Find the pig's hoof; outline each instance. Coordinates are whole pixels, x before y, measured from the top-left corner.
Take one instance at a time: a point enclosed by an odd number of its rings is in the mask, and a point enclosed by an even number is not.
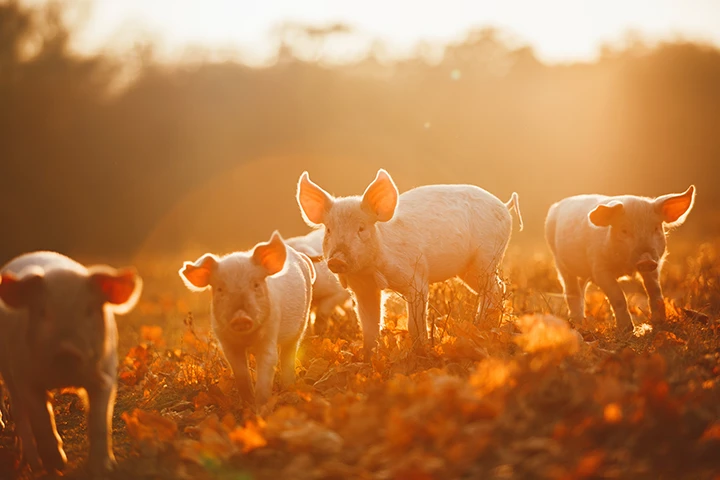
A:
[[[102,458],[98,459],[91,459],[88,465],[88,469],[91,479],[99,479],[106,478],[107,474],[111,473],[117,466],[116,461],[112,458]]]
[[[57,449],[52,449],[48,451],[39,451],[43,465],[48,472],[62,472],[65,468],[67,464],[67,458],[63,449],[59,448]]]

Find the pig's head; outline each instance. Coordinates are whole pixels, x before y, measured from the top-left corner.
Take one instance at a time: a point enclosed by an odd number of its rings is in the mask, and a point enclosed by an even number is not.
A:
[[[358,273],[371,267],[376,261],[380,248],[377,227],[378,222],[387,222],[393,218],[397,206],[399,193],[389,173],[382,169],[377,172],[376,177],[361,196],[336,198],[311,181],[307,172],[302,173],[298,183],[297,198],[304,219],[309,226],[315,227],[325,225],[323,248],[329,270],[337,274],[349,274]]]
[[[204,255],[194,262],[185,262],[179,273],[186,286],[193,291],[203,291],[210,288],[212,292],[212,310],[220,336],[229,334],[236,338],[253,334],[264,324],[270,313],[270,302],[267,281],[268,277],[280,273],[285,267],[287,252],[286,246],[279,233],[275,230],[269,242],[259,243],[250,252],[234,253],[221,259],[210,253]]]
[[[591,223],[598,227],[610,229],[609,233],[613,254],[625,264],[641,272],[650,272],[656,270],[662,261],[666,250],[666,233],[670,228],[678,226],[684,222],[694,203],[695,187],[691,186],[682,194],[670,194],[651,199],[639,197],[622,197],[597,206],[588,216]]]
[[[28,315],[29,325],[27,339],[30,356],[37,368],[36,372],[51,388],[63,386],[82,386],[83,378],[96,371],[98,361],[116,347],[108,343],[108,328],[114,328],[113,313],[127,313],[135,306],[142,290],[142,281],[133,268],[114,269],[108,266],[100,265],[76,270],[61,268],[50,269],[46,271],[38,267],[31,267],[17,274],[4,273],[0,282],[0,298],[4,304],[12,309],[25,309]]]

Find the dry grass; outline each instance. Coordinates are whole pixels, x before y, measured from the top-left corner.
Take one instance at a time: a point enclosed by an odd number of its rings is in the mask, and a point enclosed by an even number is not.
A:
[[[147,286],[141,303],[130,316],[119,319],[123,359],[114,423],[114,442],[120,466],[113,478],[153,479],[352,478],[424,479],[439,478],[713,478],[720,469],[720,347],[718,332],[720,313],[720,241],[686,249],[687,255],[670,257],[663,279],[669,317],[666,324],[647,326],[647,306],[636,283],[626,285],[638,329],[635,337],[622,341],[615,337],[608,303],[599,291],[588,292],[589,320],[579,334],[553,316],[566,314],[549,258],[511,253],[505,261],[508,286],[501,326],[473,322],[477,300],[455,281],[432,287],[430,315],[433,322],[433,343],[424,350],[411,351],[402,302],[391,296],[378,352],[371,364],[362,364],[362,343],[358,326],[339,313],[332,317],[326,335],[305,337],[297,361],[298,382],[291,390],[274,390],[272,413],[263,419],[241,408],[230,374],[209,331],[208,295],[189,294],[175,274],[179,261],[139,264]],[[61,394],[55,400],[58,425],[71,462],[69,476],[82,478],[87,446],[82,408],[73,395]],[[30,473],[16,467],[17,458],[9,428],[0,436],[0,477],[25,479]]]

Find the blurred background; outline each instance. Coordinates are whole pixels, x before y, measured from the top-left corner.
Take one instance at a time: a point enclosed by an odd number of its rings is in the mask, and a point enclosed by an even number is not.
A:
[[[240,1],[120,0],[38,1],[0,0],[0,264],[20,252],[43,248],[74,255],[132,259],[144,255],[171,255],[190,250],[224,252],[248,247],[267,238],[276,227],[287,237],[307,232],[294,199],[296,181],[303,170],[329,191],[339,195],[360,194],[380,166],[389,170],[401,190],[428,183],[473,183],[506,200],[517,190],[527,230],[514,234],[513,245],[542,245],[542,225],[549,204],[571,194],[588,193],[657,195],[684,191],[692,182],[699,188],[696,209],[678,235],[694,238],[716,235],[720,227],[720,49],[720,3],[712,0],[489,1]]]

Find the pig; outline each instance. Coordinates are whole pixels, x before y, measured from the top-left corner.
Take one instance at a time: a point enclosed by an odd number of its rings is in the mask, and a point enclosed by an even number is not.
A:
[[[286,245],[279,233],[274,231],[269,242],[258,243],[251,251],[232,253],[221,258],[208,252],[194,262],[185,262],[178,273],[189,290],[198,292],[210,289],[212,293],[211,310],[211,325],[234,375],[242,399],[260,410],[265,407],[270,397],[278,358],[281,366],[281,379],[284,386],[294,383],[296,355],[299,343],[306,329],[312,297],[312,288],[316,275],[312,261],[305,255]],[[257,387],[254,395],[247,360],[247,353],[254,354],[257,365]]]
[[[322,255],[322,246],[324,234],[324,228],[320,228],[305,235],[286,239],[286,243],[296,250],[305,254],[313,261],[316,272],[316,280],[313,286],[312,306],[315,310],[314,332],[318,334],[325,330],[330,315],[337,306],[343,306],[350,298],[350,293],[342,287],[336,277],[329,269],[326,261]]]
[[[624,294],[618,282],[619,277],[641,275],[651,305],[651,321],[662,322],[667,317],[659,280],[660,270],[666,254],[666,236],[669,230],[683,224],[695,201],[695,188],[692,184],[684,193],[669,194],[654,198],[626,195],[622,196],[582,195],[567,198],[551,206],[546,219],[545,236],[554,257],[559,279],[562,284],[571,320],[582,322],[584,318],[584,297],[587,284],[591,281],[603,290],[609,301],[614,313],[618,332],[626,334],[633,331],[633,325]]]
[[[427,306],[430,284],[458,276],[474,292],[486,296],[481,308],[491,311],[499,306],[502,284],[498,276],[498,270],[510,238],[512,227],[511,208],[515,210],[521,223],[517,193],[506,204],[485,190],[473,185],[434,185],[417,187],[400,195],[388,171],[380,169],[362,196],[334,197],[311,181],[307,172],[303,172],[298,182],[296,198],[304,220],[311,227],[325,226],[323,249],[329,270],[338,275],[339,282],[353,292],[363,334],[364,358],[368,362],[378,339],[382,308],[381,291],[389,289],[402,295],[407,303],[409,332],[415,344],[427,343]]]
[[[0,269],[0,332],[0,370],[9,394],[15,428],[21,443],[24,457],[35,472],[43,468],[50,473],[64,470],[67,459],[55,426],[54,414],[48,391],[68,387],[84,389],[89,400],[88,424],[89,442],[89,469],[95,476],[107,472],[116,465],[112,449],[112,416],[116,391],[118,358],[117,351],[117,330],[114,315],[129,313],[137,302],[142,290],[142,280],[133,267],[117,269],[104,265],[86,267],[59,253],[42,251],[24,254],[14,259]]]

